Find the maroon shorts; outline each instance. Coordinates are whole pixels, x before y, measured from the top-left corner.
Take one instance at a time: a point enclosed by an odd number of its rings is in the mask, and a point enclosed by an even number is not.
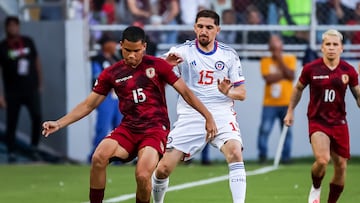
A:
[[[110,135],[106,137],[117,141],[119,145],[123,147],[129,154],[128,158],[121,161],[127,162],[133,160],[137,155],[139,150],[147,146],[152,147],[157,150],[161,157],[165,152],[167,140],[167,137],[169,133],[169,130],[165,130],[161,128],[152,129],[148,129],[141,133],[137,133],[133,132],[129,129],[121,125],[115,129]]]
[[[349,159],[350,157],[350,149],[349,136],[349,132],[347,124],[341,125],[335,125],[330,127],[314,122],[309,122],[309,138],[314,132],[319,131],[325,133],[330,139],[330,149],[339,155],[345,158]]]

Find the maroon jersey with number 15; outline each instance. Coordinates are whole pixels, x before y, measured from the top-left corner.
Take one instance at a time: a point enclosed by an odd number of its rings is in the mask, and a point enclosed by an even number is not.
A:
[[[335,69],[331,70],[324,63],[322,57],[304,66],[301,74],[299,80],[303,85],[309,85],[310,89],[310,98],[307,115],[310,122],[312,121],[319,122],[326,125],[337,125],[346,124],[345,94],[348,86],[351,87],[358,85],[358,75],[353,66],[352,66],[341,59],[339,64]]]
[[[119,99],[119,109],[124,116],[121,124],[135,132],[143,132],[150,128],[164,128],[169,129],[170,125],[165,96],[165,87],[166,83],[172,85],[179,79],[172,70],[173,67],[164,60],[156,57],[145,55],[140,63],[135,69],[125,64],[124,59],[106,69],[99,76],[92,90],[98,94],[107,95],[113,87]]]

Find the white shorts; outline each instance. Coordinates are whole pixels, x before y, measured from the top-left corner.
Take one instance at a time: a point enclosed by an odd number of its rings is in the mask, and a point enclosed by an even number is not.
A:
[[[200,114],[192,114],[190,115],[180,115],[177,120],[174,124],[174,129],[171,130],[168,136],[167,147],[168,149],[173,148],[177,150],[181,151],[185,154],[184,161],[188,160],[192,158],[205,147],[206,143],[206,139],[205,120]],[[213,114],[218,130],[218,135],[209,143],[220,150],[223,145],[230,139],[238,140],[242,146],[242,141],[239,126],[236,120],[236,116],[230,110],[227,113],[223,112],[217,116]]]

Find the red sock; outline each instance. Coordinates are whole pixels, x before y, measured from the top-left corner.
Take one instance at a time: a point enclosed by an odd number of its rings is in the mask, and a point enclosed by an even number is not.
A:
[[[146,201],[142,201],[137,198],[136,199],[136,203],[150,203],[150,200]]]
[[[312,176],[312,180],[314,188],[318,189],[321,185],[322,180],[324,176],[319,177],[315,176],[313,175],[315,174],[311,174]]]
[[[104,197],[104,190],[106,189],[96,189],[90,188],[89,199],[90,197],[90,203],[102,203],[102,201]]]
[[[331,183],[330,184],[330,189],[328,199],[328,203],[336,203],[340,196],[344,188],[344,185],[338,185]]]

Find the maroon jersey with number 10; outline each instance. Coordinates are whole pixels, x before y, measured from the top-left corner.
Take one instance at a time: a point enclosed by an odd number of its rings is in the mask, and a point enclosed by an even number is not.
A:
[[[170,130],[170,125],[165,96],[165,87],[166,83],[172,85],[179,79],[172,70],[172,66],[168,64],[165,60],[151,56],[145,55],[140,63],[135,69],[125,64],[124,60],[119,61],[103,71],[98,78],[92,90],[98,94],[107,95],[113,87],[119,99],[119,109],[124,116],[121,124],[134,132],[144,132],[148,129],[165,128]]]
[[[312,121],[319,122],[328,126],[346,124],[345,95],[347,86],[352,87],[358,85],[358,75],[353,66],[352,66],[341,59],[338,66],[334,70],[330,70],[324,63],[322,57],[304,66],[301,74],[299,80],[303,85],[310,85],[310,98],[307,115],[310,123]]]

